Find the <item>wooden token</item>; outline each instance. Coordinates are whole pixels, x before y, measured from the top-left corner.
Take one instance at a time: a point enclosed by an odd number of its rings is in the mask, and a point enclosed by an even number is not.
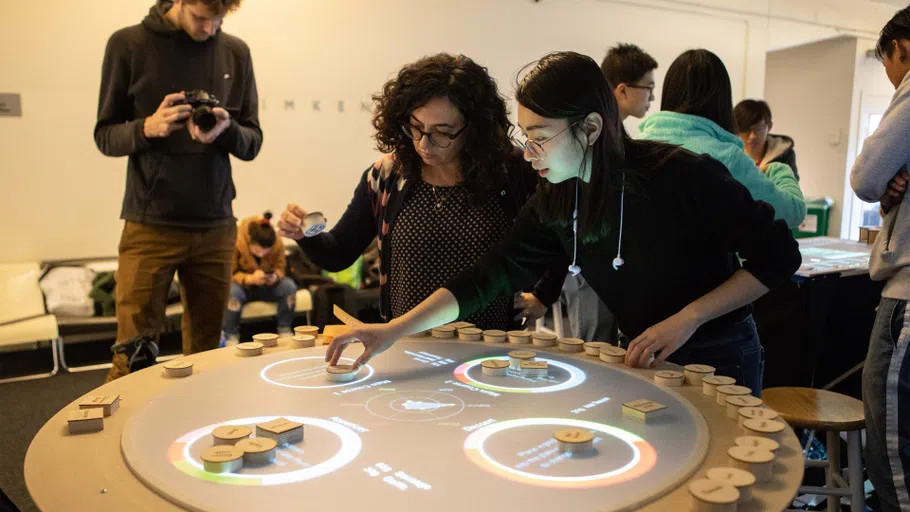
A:
[[[772,477],[773,473],[773,466],[774,454],[770,451],[741,446],[735,446],[727,450],[728,454],[735,467],[749,472],[755,475],[757,482],[762,483],[769,481]]]
[[[559,350],[563,352],[571,353],[575,353],[585,351],[584,346],[585,342],[578,338],[561,338],[558,340],[559,346]]]
[[[328,366],[326,369],[328,380],[334,382],[349,382],[355,379],[357,372],[353,369],[353,365],[347,364],[342,364],[340,365]]]
[[[592,341],[584,343],[584,349],[586,354],[593,357],[599,357],[602,348],[610,345],[606,342]]]
[[[461,321],[457,322],[453,322],[446,325],[448,325],[455,328],[456,330],[457,331],[462,329],[471,328],[476,328],[475,324],[468,322]]]
[[[244,342],[236,345],[237,355],[245,357],[250,357],[257,356],[262,354],[263,347],[262,343],[256,342]]]
[[[165,362],[161,365],[165,371],[165,375],[174,378],[183,378],[192,375],[194,364],[188,361],[180,359]]]
[[[111,415],[119,409],[120,401],[120,394],[113,394],[111,395],[102,395],[90,396],[80,401],[79,406],[80,409],[92,409],[96,408],[102,411],[104,417],[106,417]]]
[[[314,335],[302,334],[296,334],[292,339],[292,344],[293,348],[297,349],[308,348],[314,347],[316,343],[316,338]]]
[[[508,353],[510,360],[510,367],[515,370],[520,370],[520,365],[521,361],[534,359],[536,357],[536,353],[532,351],[522,350],[515,350]]]
[[[253,341],[261,343],[264,347],[268,348],[277,346],[279,338],[279,335],[274,333],[261,333],[253,335]]]
[[[622,364],[624,361],[626,350],[620,347],[609,346],[601,348],[600,353],[600,357],[601,361],[613,364]]]
[[[716,371],[714,367],[708,365],[698,364],[692,364],[684,366],[684,373],[687,383],[694,386],[701,386],[703,377],[713,376],[715,371]]]
[[[252,434],[252,429],[246,426],[240,425],[224,425],[214,429],[211,434],[213,439],[213,446],[234,445],[241,440],[250,437]]]
[[[769,438],[758,436],[741,436],[736,438],[734,442],[736,446],[741,446],[761,450],[769,451],[775,454],[780,447],[778,442]]]
[[[323,329],[320,343],[320,338],[317,338],[317,343],[322,344],[322,345],[329,344],[337,337],[348,333],[353,328],[348,325],[326,325]],[[454,332],[453,330],[452,336],[454,336]]]
[[[555,334],[543,332],[533,332],[530,338],[531,342],[534,346],[541,347],[552,347],[556,345],[558,337]]]
[[[493,343],[503,343],[507,341],[507,332],[500,330],[492,329],[490,330],[486,330],[482,333],[484,342]]]
[[[717,387],[724,385],[734,385],[736,381],[733,378],[724,376],[713,375],[702,379],[702,390],[705,395],[715,397]]]
[[[317,338],[319,334],[319,330],[318,326],[305,325],[303,326],[298,326],[294,328],[295,335],[309,335]]]
[[[507,335],[508,342],[512,344],[527,344],[531,342],[532,334],[527,331],[514,330],[508,332]]]
[[[776,420],[761,419],[757,418],[743,420],[742,428],[747,435],[751,435],[767,437],[776,441],[780,442],[783,433],[787,426],[784,422]]]
[[[678,387],[682,385],[685,378],[683,373],[677,371],[667,370],[656,371],[654,375],[654,380],[656,384],[665,387]]]
[[[466,327],[464,328],[459,328],[457,331],[459,339],[463,341],[481,341],[483,336],[483,330],[473,327]]]
[[[693,512],[735,512],[737,509],[737,503],[740,498],[740,492],[733,485],[704,478],[695,480],[690,483],[688,488],[691,498],[691,506],[690,510]]]
[[[490,376],[505,376],[510,365],[509,361],[498,359],[488,359],[481,362],[482,374]]]
[[[764,403],[761,399],[751,395],[735,395],[733,396],[728,396],[725,401],[727,417],[736,420],[739,416],[739,410],[744,407],[760,408]]]
[[[200,455],[205,471],[212,473],[229,473],[237,471],[243,467],[243,459],[244,453],[242,449],[232,445],[214,446],[205,448]]]
[[[520,370],[523,375],[530,377],[538,377],[547,376],[548,372],[548,361],[525,360],[520,362]]]
[[[579,454],[585,453],[593,449],[594,434],[588,430],[576,428],[566,428],[558,431],[554,433],[554,437],[559,444],[560,451],[564,453]]]
[[[776,420],[779,418],[779,414],[774,410],[764,407],[743,407],[738,410],[738,424],[741,428],[745,419],[759,419]]]
[[[244,453],[243,457],[244,465],[263,465],[273,462],[277,451],[278,443],[273,439],[266,437],[258,437],[254,438],[247,438],[239,441],[235,446],[241,449]]]
[[[104,414],[102,408],[89,408],[70,411],[67,417],[68,430],[70,434],[76,434],[81,433],[94,432],[103,430],[103,422]]]
[[[659,418],[666,412],[667,406],[654,401],[646,399],[640,399],[631,402],[623,403],[622,406],[623,416],[646,424]]]
[[[737,503],[743,503],[750,500],[752,495],[752,487],[756,482],[756,477],[751,473],[735,467],[716,467],[709,469],[706,473],[706,477],[710,480],[726,483],[735,487],[740,493],[740,497]]]
[[[731,385],[724,385],[716,387],[715,391],[715,400],[717,404],[726,407],[726,398],[730,396],[743,396],[751,394],[751,389],[743,386]]]
[[[288,443],[295,443],[303,441],[304,435],[304,425],[284,418],[277,418],[277,419],[264,423],[256,425],[256,433],[257,437],[265,437],[270,438],[276,441],[279,446]]]
[[[431,334],[433,338],[442,339],[454,338],[456,335],[456,328],[449,325],[443,325],[432,329]]]

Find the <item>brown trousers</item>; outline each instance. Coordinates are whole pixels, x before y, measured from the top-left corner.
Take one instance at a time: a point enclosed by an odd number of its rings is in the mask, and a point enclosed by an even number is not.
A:
[[[181,285],[183,354],[189,354],[217,348],[219,341],[231,284],[231,265],[237,230],[236,224],[204,230],[191,230],[142,224],[126,221],[120,240],[116,288],[117,343],[123,342],[142,334],[159,333],[164,329],[166,318],[165,312],[168,291],[176,271]],[[126,356],[121,354],[113,357],[113,366],[107,376],[108,382],[129,373]]]

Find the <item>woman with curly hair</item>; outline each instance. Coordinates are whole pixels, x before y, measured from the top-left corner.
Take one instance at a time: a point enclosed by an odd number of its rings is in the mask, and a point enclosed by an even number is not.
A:
[[[339,271],[351,265],[375,237],[379,236],[381,315],[387,321],[409,311],[454,276],[473,266],[490,248],[504,237],[525,201],[534,193],[537,182],[534,172],[510,143],[506,104],[486,69],[463,55],[436,54],[407,65],[374,96],[375,110],[373,121],[378,150],[387,155],[365,170],[344,215],[331,231],[309,238],[303,236],[302,219],[308,214],[299,205],[290,204],[277,223],[282,235],[295,239],[312,261],[329,271]],[[565,272],[557,271],[536,285],[533,294],[523,294],[517,301],[524,310],[521,315],[531,320],[557,298]],[[485,329],[507,329],[511,325],[512,296],[499,297],[465,320]]]

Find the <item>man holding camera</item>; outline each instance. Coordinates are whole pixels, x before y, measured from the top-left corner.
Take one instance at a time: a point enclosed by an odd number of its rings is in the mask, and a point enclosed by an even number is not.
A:
[[[243,41],[220,31],[224,16],[238,8],[242,0],[158,0],[141,24],[119,30],[110,37],[104,56],[97,124],[94,131],[96,144],[105,156],[129,156],[121,217],[125,222],[119,246],[117,278],[117,344],[121,344],[141,336],[158,335],[164,326],[168,292],[176,271],[181,285],[183,353],[187,354],[217,348],[231,283],[231,262],[237,229],[231,206],[235,193],[229,155],[248,161],[256,157],[263,141],[258,118],[258,97],[249,48]],[[116,354],[107,381],[129,373],[128,354]]]

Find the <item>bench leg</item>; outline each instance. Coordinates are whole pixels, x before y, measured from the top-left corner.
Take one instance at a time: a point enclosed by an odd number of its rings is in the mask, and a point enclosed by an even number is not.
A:
[[[50,372],[43,373],[10,378],[0,379],[0,383],[4,383],[19,382],[54,377],[60,369],[60,361],[58,353],[58,349],[60,342],[60,338],[56,339],[50,340],[53,362],[53,366]]]

